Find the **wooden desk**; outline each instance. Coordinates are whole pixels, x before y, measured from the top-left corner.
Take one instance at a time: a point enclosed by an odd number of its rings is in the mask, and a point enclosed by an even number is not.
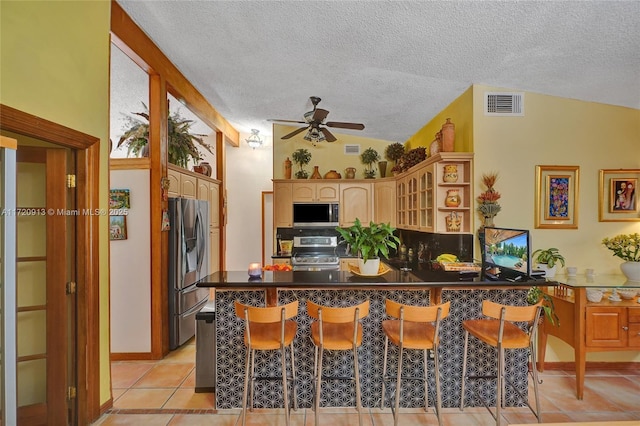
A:
[[[555,307],[555,311],[560,321],[559,326],[552,325],[546,319],[539,329],[538,359],[540,372],[544,370],[545,353],[548,335],[556,336],[574,348],[576,376],[576,399],[583,399],[586,364],[586,354],[590,352],[623,351],[640,351],[640,307],[637,296],[632,299],[613,302],[608,299],[615,287],[634,288],[640,289],[640,283],[627,282],[623,275],[603,275],[589,279],[583,275],[570,280],[565,277],[556,278],[562,283],[555,287],[547,287],[544,291],[552,297]],[[600,303],[589,302],[586,297],[587,288],[607,289]]]

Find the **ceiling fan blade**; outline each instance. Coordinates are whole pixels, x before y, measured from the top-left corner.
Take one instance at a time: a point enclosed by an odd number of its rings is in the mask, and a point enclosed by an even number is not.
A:
[[[316,110],[315,108],[312,118],[313,121],[320,123],[326,118],[329,113],[329,111],[323,109],[317,108]]]
[[[306,128],[308,127],[302,127],[288,134],[281,137],[281,139],[288,139],[308,129]]]
[[[363,124],[359,123],[337,122],[328,122],[324,125],[331,127],[349,129],[358,130],[362,130],[366,127]]]
[[[329,142],[333,142],[337,140],[336,138],[328,129],[324,128],[320,128],[319,130],[323,133],[328,143]]]
[[[284,122],[293,123],[306,124],[306,122],[302,121],[291,120],[275,119],[267,119],[267,121],[273,122],[277,121],[278,122]]]

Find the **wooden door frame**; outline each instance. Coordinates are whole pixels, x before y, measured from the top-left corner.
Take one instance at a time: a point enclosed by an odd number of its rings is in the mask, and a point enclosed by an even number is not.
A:
[[[99,314],[100,310],[99,287],[99,215],[78,215],[76,219],[77,285],[77,347],[83,349],[77,351],[77,369],[78,377],[77,390],[78,424],[88,424],[100,416],[100,387]],[[100,139],[2,104],[0,104],[0,129],[39,139],[76,150],[76,208],[80,211],[96,211],[99,207]]]

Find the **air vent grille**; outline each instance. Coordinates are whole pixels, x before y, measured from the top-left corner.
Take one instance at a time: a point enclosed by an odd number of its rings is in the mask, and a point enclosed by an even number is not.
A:
[[[524,116],[524,93],[496,92],[485,92],[485,115],[490,116]]]
[[[360,145],[358,144],[345,144],[344,147],[344,154],[347,155],[359,155],[360,153]]]

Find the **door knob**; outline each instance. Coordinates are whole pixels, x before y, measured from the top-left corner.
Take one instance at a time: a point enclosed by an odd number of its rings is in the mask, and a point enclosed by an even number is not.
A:
[[[626,331],[630,330],[629,329],[629,327],[627,326],[623,326],[622,329]]]

